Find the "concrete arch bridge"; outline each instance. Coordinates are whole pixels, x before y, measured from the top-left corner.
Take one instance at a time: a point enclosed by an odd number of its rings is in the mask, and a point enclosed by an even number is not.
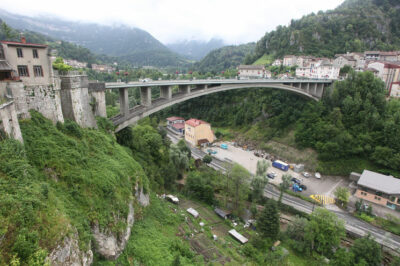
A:
[[[102,89],[118,89],[120,98],[120,114],[111,119],[115,126],[117,132],[126,127],[135,123],[139,120],[156,112],[173,105],[194,98],[218,92],[236,89],[251,88],[272,88],[289,91],[317,101],[321,99],[325,88],[332,84],[332,80],[324,80],[286,79],[282,80],[268,79],[240,80],[233,79],[231,80],[226,79],[224,80],[185,80],[161,81],[120,83],[106,83]],[[128,88],[139,88],[141,97],[140,105],[129,108]],[[151,90],[154,87],[159,87],[160,91],[160,97],[156,99],[152,99]],[[176,93],[171,93],[174,86],[179,88]],[[89,91],[91,90],[91,86],[89,86]]]

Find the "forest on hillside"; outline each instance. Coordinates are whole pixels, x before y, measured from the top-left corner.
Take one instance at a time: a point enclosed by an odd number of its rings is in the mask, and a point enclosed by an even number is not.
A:
[[[397,0],[348,0],[335,9],[324,12],[322,11],[305,16],[297,20],[292,20],[289,26],[279,26],[273,31],[266,33],[257,43],[255,51],[250,61],[254,61],[253,62],[265,54],[271,54],[277,57],[282,57],[286,54],[305,55],[311,55],[325,57],[332,57],[336,54],[350,51],[355,52],[362,52],[366,50],[393,50],[400,49],[400,8]]]

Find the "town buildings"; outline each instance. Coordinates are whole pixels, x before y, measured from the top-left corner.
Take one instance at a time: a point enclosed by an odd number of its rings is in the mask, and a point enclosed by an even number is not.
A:
[[[247,79],[254,78],[260,78],[271,77],[271,73],[266,71],[264,66],[262,65],[239,65],[237,69],[239,78]]]
[[[283,62],[283,66],[292,67],[292,66],[296,66],[297,62],[297,57],[293,55],[286,55],[285,57],[284,55]]]
[[[303,65],[296,67],[296,76],[301,78],[322,79],[338,79],[339,77],[340,68],[334,65],[329,59],[315,58],[308,58],[302,61]]]
[[[111,73],[115,70],[114,69],[112,66],[104,65],[92,64],[92,70],[96,71],[94,72],[108,73],[110,74]]]
[[[184,135],[185,126],[185,122],[184,118],[175,116],[167,118],[167,128],[168,128],[174,132],[179,135]]]
[[[400,97],[399,89],[400,79],[400,62],[394,62],[376,61],[372,61],[367,65],[367,69],[372,69],[376,70],[375,75],[383,80],[385,84],[385,89],[388,93],[388,95],[395,97]]]
[[[87,62],[80,62],[76,60],[68,59],[64,59],[64,63],[74,68],[86,68],[87,66]]]
[[[357,188],[355,196],[361,199],[377,204],[388,207],[394,210],[400,211],[400,179],[395,178],[392,176],[388,176],[367,170],[364,170],[359,179],[357,183]]]
[[[198,146],[196,145],[202,146],[206,145],[206,144],[214,142],[215,138],[215,136],[211,128],[210,124],[204,121],[192,118],[185,122],[185,130],[184,132],[185,136],[185,140],[194,146]]]

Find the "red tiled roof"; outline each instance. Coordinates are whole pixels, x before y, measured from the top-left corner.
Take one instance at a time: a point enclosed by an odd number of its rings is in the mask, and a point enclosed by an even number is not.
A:
[[[49,45],[42,44],[28,43],[26,43],[12,41],[1,41],[1,43],[15,46],[25,46],[32,47],[45,48]]]
[[[184,120],[184,119],[185,118],[175,116],[167,118],[168,122],[169,121]]]
[[[183,129],[185,127],[184,123],[176,123],[171,126],[174,127],[176,129]]]
[[[193,127],[196,127],[200,125],[201,124],[210,124],[204,121],[192,118],[188,120],[185,123]]]

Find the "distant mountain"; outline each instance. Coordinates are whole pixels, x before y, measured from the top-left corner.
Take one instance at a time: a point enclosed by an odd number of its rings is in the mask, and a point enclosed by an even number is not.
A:
[[[223,47],[225,44],[223,40],[214,38],[207,42],[198,40],[186,40],[169,44],[165,45],[173,51],[183,56],[188,59],[195,60],[200,60],[206,56],[210,51]]]
[[[292,20],[289,26],[278,26],[275,30],[265,34],[257,43],[256,52],[252,59],[254,61],[265,54],[271,54],[281,58],[284,54],[309,55],[332,57],[338,53],[344,53],[348,51],[362,52],[366,50],[393,50],[400,49],[400,4],[399,0],[347,0],[335,9],[324,12],[321,11],[316,14],[312,13],[297,20]]]
[[[196,69],[202,72],[219,72],[230,68],[234,68],[243,63],[246,56],[254,52],[255,48],[255,43],[249,43],[245,44],[236,46],[232,45],[233,46],[227,46],[214,50],[211,52],[199,62],[194,65]]]
[[[0,16],[6,23],[15,28],[38,32],[55,38],[81,45],[96,53],[119,57],[129,60],[132,65],[137,66],[149,65],[161,67],[168,66],[179,66],[187,63],[187,60],[173,52],[147,32],[141,29],[124,26],[117,26],[113,27],[90,23],[84,23],[61,20],[57,18],[39,17],[30,17],[13,14],[0,9]]]

